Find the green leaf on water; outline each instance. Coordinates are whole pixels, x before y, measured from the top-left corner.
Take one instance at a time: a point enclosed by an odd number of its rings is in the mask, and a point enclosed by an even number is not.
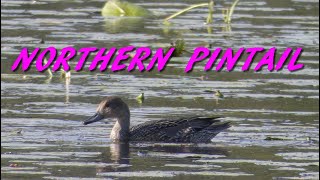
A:
[[[126,1],[118,0],[111,0],[107,1],[102,10],[102,16],[120,16],[118,17],[125,16],[146,17],[150,17],[154,15],[152,12],[142,7]]]
[[[218,89],[215,93],[215,96],[219,98],[223,98],[224,96]]]
[[[139,101],[137,102],[141,104],[141,102],[142,104],[145,98],[144,97],[144,93],[141,93],[140,95],[136,97],[136,100]]]

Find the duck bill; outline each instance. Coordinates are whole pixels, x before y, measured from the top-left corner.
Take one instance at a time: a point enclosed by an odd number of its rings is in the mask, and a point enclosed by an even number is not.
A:
[[[83,122],[84,125],[90,124],[104,119],[104,116],[99,113],[95,113],[93,116],[88,119],[84,121]]]

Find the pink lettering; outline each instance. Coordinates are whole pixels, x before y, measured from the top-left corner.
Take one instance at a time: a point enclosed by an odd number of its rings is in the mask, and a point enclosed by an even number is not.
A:
[[[221,60],[216,68],[216,71],[220,71],[224,64],[226,63],[227,65],[227,69],[228,71],[232,71],[234,68],[238,60],[241,56],[243,52],[246,49],[244,48],[240,48],[237,52],[235,56],[233,58],[233,50],[230,48],[228,48],[225,53]]]
[[[105,48],[101,48],[96,55],[93,60],[91,64],[90,65],[89,70],[91,71],[95,70],[99,62],[102,62],[100,68],[100,70],[101,72],[106,70],[111,58],[112,58],[115,53],[117,49],[113,47],[114,48],[110,48],[110,49],[106,55],[104,54],[107,49]]]
[[[210,54],[210,50],[207,48],[203,47],[199,47],[195,49],[193,54],[190,59],[185,69],[186,74],[187,73],[192,70],[195,63],[203,60],[209,56]]]
[[[144,60],[148,58],[151,54],[151,50],[149,48],[145,47],[141,47],[137,49],[136,52],[135,56],[133,57],[129,66],[128,65],[128,70],[129,72],[133,70],[137,65],[138,67],[140,72],[142,72],[145,68],[142,62]]]
[[[288,70],[292,72],[293,71],[294,71],[304,68],[304,64],[296,64],[301,53],[302,53],[303,49],[301,48],[297,48],[297,50],[295,52],[288,65]]]
[[[97,48],[95,47],[88,47],[84,48],[79,49],[79,51],[77,52],[82,53],[82,55],[77,64],[75,68],[76,72],[77,71],[83,70],[82,69],[87,59],[91,52],[93,52],[97,51]]]
[[[130,56],[127,54],[125,54],[132,51],[136,48],[133,46],[126,46],[128,47],[124,47],[118,50],[119,54],[117,55],[115,60],[112,65],[111,69],[113,72],[120,71],[126,68],[126,65],[122,64],[119,63],[122,61],[123,61],[127,60]]]
[[[34,58],[35,58],[39,51],[41,49],[39,48],[34,49],[34,50],[29,57],[28,49],[27,48],[23,48],[20,53],[20,54],[15,61],[11,68],[12,71],[15,71],[22,62],[22,69],[23,71],[27,71],[29,68]]]
[[[275,47],[274,47],[270,49],[264,56],[257,65],[254,70],[255,71],[260,71],[261,69],[264,65],[268,65],[268,69],[269,71],[273,71],[274,67],[274,61],[276,49]]]
[[[249,48],[245,51],[248,53],[250,53],[243,66],[242,67],[242,71],[248,71],[252,63],[255,56],[258,52],[264,51],[264,48],[260,47],[256,47],[254,48]]]
[[[70,69],[70,67],[67,61],[72,59],[73,58],[74,58],[77,53],[76,49],[72,47],[66,47],[61,50],[61,54],[58,57],[52,69],[53,71],[57,71],[61,66],[62,64],[64,71],[69,71]]]
[[[162,48],[160,48],[158,49],[155,54],[151,61],[147,67],[147,71],[151,71],[153,69],[155,62],[158,62],[158,71],[161,72],[165,67],[172,55],[175,49],[174,47],[171,47],[168,51],[164,57],[164,53]]]
[[[53,47],[49,47],[47,48],[39,54],[39,55],[36,62],[36,67],[39,72],[41,72],[47,69],[55,59],[56,58],[57,50]],[[46,56],[49,52],[49,57],[47,62],[43,67],[43,61]]]

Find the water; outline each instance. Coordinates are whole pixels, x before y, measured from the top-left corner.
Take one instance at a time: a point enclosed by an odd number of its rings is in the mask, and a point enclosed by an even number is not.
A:
[[[1,1],[1,128],[1,176],[5,179],[138,179],[146,178],[211,179],[318,179],[319,124],[319,5],[319,1],[285,0],[241,1],[237,7],[230,27],[223,23],[221,10],[231,5],[232,1],[216,1],[214,20],[214,25],[210,26],[205,25],[207,8],[199,8],[172,20],[169,27],[163,24],[161,19],[195,2],[193,1],[139,1],[135,3],[157,12],[160,18],[143,20],[139,19],[106,20],[98,14],[105,1],[96,0],[88,1],[79,0],[69,1],[50,0],[40,1],[8,1]],[[290,74],[286,69],[271,73],[266,70],[256,73],[251,71],[242,73],[239,65],[233,72],[203,72],[203,63],[197,64],[192,73],[183,73],[189,54],[172,59],[165,70],[160,73],[156,71],[141,73],[137,71],[130,73],[124,72],[112,73],[108,71],[104,73],[83,71],[73,72],[70,82],[60,78],[56,73],[52,79],[47,78],[45,73],[38,73],[33,66],[26,74],[20,71],[13,73],[9,69],[23,46],[28,48],[54,46],[59,49],[69,45],[79,48],[87,46],[107,47],[138,46],[162,47],[179,38],[186,40],[186,48],[191,51],[197,46],[230,47],[234,48],[259,46],[266,47],[277,47],[279,52],[288,47],[303,47],[304,51],[298,62],[306,64],[304,69]],[[97,104],[103,96],[120,95],[130,106],[133,125],[147,121],[170,117],[194,115],[219,115],[232,122],[233,127],[214,138],[212,144],[158,144],[146,143],[114,144],[109,141],[108,137],[114,122],[111,120],[86,126],[81,125],[81,121],[93,114]],[[220,90],[226,98],[217,99],[209,90]],[[141,92],[145,93],[146,100],[142,105],[135,99]],[[283,140],[268,141],[267,138],[279,138]],[[71,61],[72,68],[76,64],[77,58]],[[41,44],[41,38],[45,43]]]

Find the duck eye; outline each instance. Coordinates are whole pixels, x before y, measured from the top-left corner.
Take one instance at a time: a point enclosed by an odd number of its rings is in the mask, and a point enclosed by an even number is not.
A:
[[[109,104],[105,104],[105,108],[108,108],[109,106]]]

